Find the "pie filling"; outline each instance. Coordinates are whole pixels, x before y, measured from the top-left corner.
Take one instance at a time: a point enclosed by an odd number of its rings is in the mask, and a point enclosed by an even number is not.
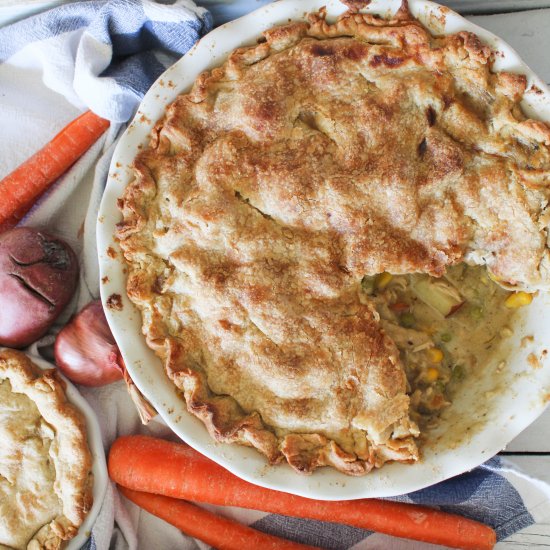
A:
[[[373,277],[366,277],[362,280],[360,292],[374,301],[381,320],[381,326],[397,345],[407,378],[407,393],[410,397],[410,416],[422,431],[438,426],[440,412],[451,404],[453,395],[465,378],[475,374],[476,370],[483,368],[502,339],[512,334],[509,324],[514,310],[505,306],[510,293],[503,289],[489,278],[484,268],[460,264],[449,269],[444,277],[439,279],[417,274],[394,276],[386,273]]]
[[[525,117],[519,104],[527,84],[523,75],[491,72],[493,52],[470,32],[435,38],[405,10],[406,4],[391,20],[348,11],[330,25],[322,12],[310,15],[308,23],[293,23],[266,31],[257,46],[235,50],[224,65],[200,75],[190,92],[179,96],[153,131],[150,144],[134,160],[134,176],[119,204],[124,217],[117,234],[129,267],[127,293],[142,313],[144,334],[193,414],[202,420],[215,440],[253,446],[274,462],[285,460],[300,473],[328,465],[357,476],[390,460],[417,461],[419,429],[432,425],[462,377],[482,364],[484,354],[470,351],[471,328],[482,325],[476,349],[495,344],[506,322],[501,305],[504,291],[491,282],[528,291],[550,288],[549,223],[550,127]],[[488,272],[462,265],[486,265]]]

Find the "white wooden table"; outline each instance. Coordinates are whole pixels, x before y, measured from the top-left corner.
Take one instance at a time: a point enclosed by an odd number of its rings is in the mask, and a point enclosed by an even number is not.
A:
[[[534,423],[518,436],[506,449],[502,454],[526,473],[550,483],[550,408]],[[536,524],[510,537],[506,540],[497,544],[496,548],[502,550],[509,550],[518,548],[550,548],[550,516],[546,523]]]
[[[467,17],[474,22],[498,35],[511,45],[534,71],[550,85],[550,78],[550,10],[540,11],[535,10],[522,13]],[[550,483],[550,408],[541,417],[514,440],[502,454],[526,473]],[[545,523],[534,525],[498,544],[496,548],[500,550],[550,548],[550,516]],[[467,12],[479,12],[480,4],[489,7],[499,4],[502,11],[506,11],[506,7],[513,9],[522,6],[527,9],[537,3],[537,7],[550,7],[550,0],[490,0],[486,1],[470,0],[442,0],[447,4],[456,8],[457,4]]]

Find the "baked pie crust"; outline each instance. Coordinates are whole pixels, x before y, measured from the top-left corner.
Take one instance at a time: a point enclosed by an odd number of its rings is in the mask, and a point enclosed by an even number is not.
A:
[[[88,448],[85,424],[82,414],[66,399],[63,382],[57,377],[55,370],[42,370],[21,352],[5,349],[0,352],[0,548],[39,550],[53,550],[64,547],[64,543],[75,536],[92,504],[92,458]]]
[[[409,14],[406,3],[391,20],[349,11],[330,24],[322,11],[309,15],[309,23],[292,23],[265,31],[257,46],[235,49],[223,66],[201,74],[188,94],[180,95],[153,130],[150,145],[134,159],[135,177],[119,203],[124,217],[117,234],[129,267],[127,294],[142,312],[145,339],[163,361],[168,376],[182,392],[190,412],[202,420],[215,440],[254,446],[274,463],[284,459],[303,474],[328,464],[347,474],[362,475],[388,461],[417,461],[417,426],[410,420],[406,381],[397,346],[381,327],[375,308],[358,290],[362,276],[384,272],[444,274],[446,267],[463,261],[485,265],[501,283],[531,290],[550,287],[549,223],[550,127],[525,117],[519,105],[527,85],[524,75],[491,72],[494,53],[471,32],[435,37]]]

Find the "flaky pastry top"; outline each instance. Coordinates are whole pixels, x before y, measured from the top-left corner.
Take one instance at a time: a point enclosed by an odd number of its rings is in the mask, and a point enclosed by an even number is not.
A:
[[[256,46],[236,49],[222,66],[201,74],[190,92],[177,97],[153,131],[149,145],[134,162],[135,175],[120,203],[124,219],[117,233],[129,266],[128,295],[141,310],[146,341],[162,358],[169,376],[183,393],[189,410],[203,420],[216,440],[253,445],[274,462],[284,457],[297,471],[309,472],[324,464],[358,476],[389,460],[415,461],[419,456],[414,439],[419,431],[409,418],[405,376],[397,348],[379,324],[377,311],[358,291],[362,276],[383,272],[444,274],[446,267],[463,261],[486,264],[496,280],[520,288],[550,288],[548,185],[550,181],[550,127],[525,117],[519,105],[527,84],[524,75],[492,72],[493,52],[470,32],[435,38],[404,7],[390,20],[350,11],[329,24],[323,11],[309,16],[309,20],[266,30]]]

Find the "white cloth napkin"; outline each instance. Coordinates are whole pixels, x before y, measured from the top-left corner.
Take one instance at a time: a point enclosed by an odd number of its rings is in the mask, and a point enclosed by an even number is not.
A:
[[[211,24],[210,17],[187,0],[179,0],[173,5],[161,5],[145,0],[78,2],[0,30],[0,117],[2,121],[0,157],[0,177],[4,176],[34,152],[84,109],[90,108],[113,121],[111,128],[60,180],[24,220],[25,225],[43,228],[67,240],[80,257],[81,277],[77,295],[50,334],[33,347],[48,358],[53,335],[71,314],[99,295],[95,227],[98,208],[116,138],[145,90],[161,70],[187,49]],[[550,494],[546,485],[530,479],[497,458],[469,474],[402,499],[441,506],[496,523],[502,538],[536,521],[550,519]],[[160,548],[164,550],[206,548],[204,544],[184,536],[176,529],[123,500],[111,485],[87,547],[100,550]],[[362,548],[424,549],[437,547],[398,540],[356,529],[288,518],[227,507],[216,511],[270,532],[327,548]],[[509,41],[546,82],[550,81],[550,59],[546,54],[550,49],[550,10],[471,18]],[[122,382],[102,388],[81,390],[96,412],[103,430],[103,441],[107,450],[117,436],[132,433],[143,433],[175,438],[161,421],[156,419],[146,427],[142,426]],[[249,10],[258,6],[255,0],[249,0]]]

